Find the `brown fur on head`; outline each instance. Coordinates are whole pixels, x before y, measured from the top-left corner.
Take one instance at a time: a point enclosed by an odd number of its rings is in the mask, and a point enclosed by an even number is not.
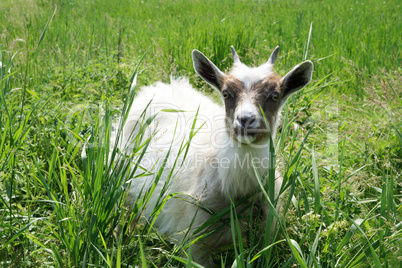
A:
[[[234,139],[243,144],[256,144],[267,141],[269,137],[269,133],[274,137],[277,122],[280,116],[280,111],[286,100],[290,95],[307,85],[311,80],[313,68],[312,62],[306,61],[301,64],[296,66],[287,74],[282,78],[273,73],[273,67],[278,51],[278,46],[274,51],[270,57],[268,62],[258,67],[252,68],[241,63],[237,54],[232,46],[232,50],[234,61],[234,65],[231,71],[227,75],[221,71],[203,54],[197,50],[193,50],[193,62],[195,71],[208,83],[220,92],[225,106],[227,121],[227,130]],[[264,115],[270,126],[266,126]]]
[[[280,77],[276,75],[272,75],[255,83],[248,87],[240,80],[230,75],[225,78],[221,91],[221,94],[223,98],[227,119],[227,128],[232,137],[235,138],[241,135],[245,136],[249,135],[253,139],[253,143],[265,142],[269,137],[269,132],[265,122],[264,115],[270,125],[270,129],[274,128],[275,118],[280,108],[281,85]],[[255,119],[260,122],[258,126],[252,126],[252,120],[246,120],[244,125],[235,124],[236,119],[242,118],[235,118],[236,115],[240,116],[243,102],[248,102],[250,105],[255,107],[256,118]],[[264,114],[260,111],[263,110]]]

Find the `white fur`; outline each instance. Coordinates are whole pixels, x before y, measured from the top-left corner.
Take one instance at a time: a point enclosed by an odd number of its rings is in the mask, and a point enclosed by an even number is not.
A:
[[[147,136],[151,135],[155,131],[159,131],[151,141],[142,163],[144,167],[157,172],[171,145],[171,151],[167,165],[145,212],[145,217],[150,217],[166,179],[179,152],[179,148],[182,141],[187,139],[196,113],[199,108],[198,120],[195,129],[199,131],[192,140],[187,158],[171,183],[169,193],[182,193],[181,197],[187,199],[192,202],[186,202],[180,199],[172,198],[168,201],[156,221],[159,232],[171,236],[180,243],[183,238],[184,233],[189,227],[194,217],[197,213],[192,230],[197,229],[211,216],[192,203],[209,203],[208,199],[221,199],[216,207],[208,207],[213,211],[221,208],[224,204],[229,205],[229,195],[234,201],[260,190],[251,161],[257,159],[256,164],[262,167],[258,169],[262,178],[268,169],[268,144],[261,144],[253,146],[241,144],[230,137],[226,129],[225,123],[224,108],[216,104],[196,90],[192,88],[187,79],[172,79],[170,85],[161,83],[143,88],[136,98],[124,129],[125,136],[120,144],[121,149],[125,149],[126,154],[130,152],[129,136],[145,108],[150,103],[145,118],[157,113],[158,114],[148,129]],[[128,202],[133,204],[144,186],[149,187],[152,183],[154,176],[133,179],[129,193]],[[170,109],[183,110],[186,112],[163,112],[162,109]],[[200,256],[197,260],[206,263]],[[278,180],[278,189],[282,180]],[[203,251],[195,246],[195,250]]]
[[[243,82],[246,88],[250,88],[252,84],[253,84],[265,78],[269,75],[273,73],[273,64],[269,64],[268,62],[258,67],[250,67],[242,63],[235,64],[232,69],[230,73],[230,74],[238,79]]]

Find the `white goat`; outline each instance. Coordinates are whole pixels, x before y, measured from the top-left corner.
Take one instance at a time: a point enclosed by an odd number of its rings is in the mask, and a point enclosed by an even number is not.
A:
[[[192,138],[187,155],[181,167],[169,183],[168,193],[179,193],[180,198],[170,198],[164,206],[155,223],[160,233],[168,235],[177,243],[182,243],[186,233],[193,238],[194,231],[210,218],[212,213],[216,213],[231,205],[231,200],[235,202],[259,192],[260,189],[252,162],[262,178],[266,177],[268,169],[269,133],[274,137],[279,120],[281,109],[289,96],[309,83],[312,77],[313,65],[311,61],[306,61],[295,67],[282,78],[273,73],[273,67],[279,48],[275,49],[267,62],[259,67],[252,68],[241,63],[237,54],[232,45],[234,66],[228,74],[223,73],[203,54],[197,50],[193,50],[192,54],[194,69],[202,78],[220,93],[224,106],[218,105],[193,88],[186,79],[172,79],[171,84],[158,83],[153,86],[144,87],[138,94],[130,111],[129,118],[123,130],[124,137],[120,145],[125,152],[130,151],[130,134],[138,132],[142,113],[146,109],[145,118],[156,115],[147,132],[148,136],[154,135],[141,162],[142,167],[156,172],[161,165],[166,155],[170,152],[164,171],[145,211],[145,217],[150,217],[155,206],[160,203],[159,194],[163,188],[176,158],[180,153],[181,142],[186,139],[191,131],[193,122],[196,118],[195,131],[199,130]],[[226,227],[196,242],[192,247],[193,256],[197,262],[206,266],[212,266],[212,260],[209,251],[231,242],[230,226]],[[132,204],[142,195],[142,191],[153,184],[154,175],[132,179],[128,202]],[[278,192],[283,180],[277,176],[275,188]],[[259,205],[266,214],[269,205],[261,201]],[[269,127],[265,123],[261,109],[264,111]]]

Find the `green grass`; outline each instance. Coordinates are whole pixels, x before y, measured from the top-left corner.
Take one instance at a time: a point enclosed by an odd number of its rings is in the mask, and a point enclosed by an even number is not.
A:
[[[314,62],[315,68],[312,83],[290,100],[283,111],[283,125],[279,130],[275,143],[278,166],[286,181],[282,211],[272,211],[266,227],[277,224],[273,235],[276,242],[271,245],[269,237],[259,243],[258,225],[241,241],[236,219],[241,216],[231,206],[227,209],[235,243],[216,255],[217,262],[230,267],[235,260],[239,267],[280,267],[400,267],[402,251],[402,178],[402,104],[400,3],[396,1],[228,1],[82,1],[38,1],[2,0],[0,7],[0,265],[7,267],[133,266],[150,267],[176,266],[182,261],[181,248],[170,244],[166,237],[160,237],[151,225],[142,223],[126,229],[114,240],[113,231],[120,221],[128,227],[147,202],[146,196],[137,202],[135,211],[129,213],[123,208],[125,183],[124,178],[138,167],[129,165],[129,161],[145,152],[148,141],[137,135],[136,155],[122,157],[110,147],[111,118],[124,116],[135,94],[131,87],[134,75],[138,74],[137,87],[157,81],[169,81],[169,75],[186,75],[197,88],[214,97],[212,90],[194,74],[191,59],[191,49],[201,49],[220,69],[227,70],[232,64],[230,45],[234,45],[243,63],[255,65],[265,62],[276,45],[281,46],[275,69],[282,75],[306,58]],[[110,156],[120,164],[113,165],[106,161]],[[137,71],[136,66],[146,54]],[[276,200],[267,196],[274,206]]]

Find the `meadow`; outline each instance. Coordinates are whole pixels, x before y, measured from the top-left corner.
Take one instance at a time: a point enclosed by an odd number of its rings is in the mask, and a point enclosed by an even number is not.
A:
[[[272,244],[258,243],[258,232],[251,232],[243,243],[239,236],[235,214],[231,220],[235,242],[225,250],[216,254],[216,261],[224,267],[402,267],[402,42],[401,3],[395,0],[339,1],[322,0],[304,1],[299,0],[243,1],[235,0],[207,1],[67,0],[1,0],[0,5],[0,267],[198,267],[182,256],[183,248],[172,244],[158,234],[153,226],[154,218],[126,230],[115,239],[113,232],[119,221],[128,226],[147,204],[146,198],[137,202],[135,211],[127,211],[123,205],[127,184],[125,180],[132,171],[131,161],[145,152],[147,144],[139,144],[132,156],[127,156],[123,165],[115,166],[107,160],[117,160],[119,154],[110,138],[112,122],[117,118],[124,118],[138,88],[159,81],[169,82],[170,76],[187,76],[195,87],[218,101],[216,94],[194,72],[191,59],[191,51],[198,48],[222,70],[228,70],[232,64],[230,45],[235,47],[242,62],[254,66],[265,62],[274,48],[280,46],[275,72],[282,75],[306,58],[314,62],[313,81],[289,101],[283,111],[283,125],[278,131],[275,143],[278,168],[287,181],[284,204]]]

